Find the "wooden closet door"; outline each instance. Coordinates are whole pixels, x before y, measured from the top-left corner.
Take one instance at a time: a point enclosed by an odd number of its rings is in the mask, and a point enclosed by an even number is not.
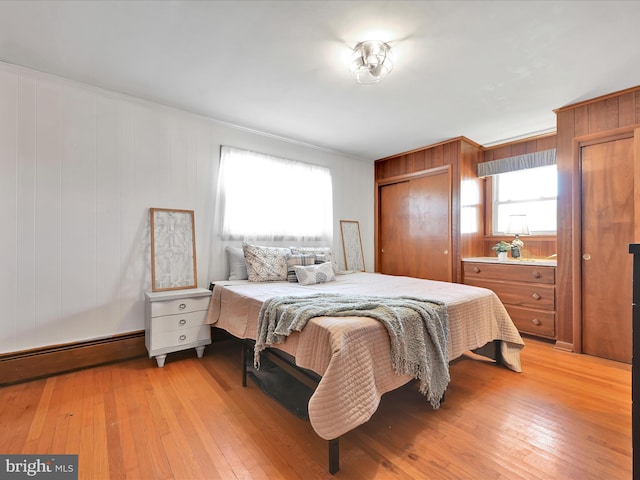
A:
[[[409,180],[382,186],[379,191],[380,213],[379,223],[380,227],[379,237],[380,241],[380,273],[399,275],[445,281],[451,281],[452,274],[451,251],[451,186],[449,170],[441,171],[413,178]]]
[[[632,324],[631,319],[632,289],[632,259],[628,253],[628,244],[633,243],[634,223],[634,180],[633,169],[634,161],[633,138],[625,138],[581,147],[582,173],[582,348],[584,353],[629,363],[632,357]]]
[[[385,185],[380,187],[379,194],[380,216],[379,221],[380,257],[380,272],[392,275],[408,275],[410,258],[405,253],[408,246],[408,234],[410,230],[410,213],[411,215],[409,188],[409,181],[402,182]]]
[[[409,275],[414,277],[444,281],[452,281],[450,195],[451,187],[449,171],[445,170],[433,175],[426,175],[410,181],[411,210],[411,220],[410,236],[412,240],[410,247],[411,256],[417,260],[410,264]]]

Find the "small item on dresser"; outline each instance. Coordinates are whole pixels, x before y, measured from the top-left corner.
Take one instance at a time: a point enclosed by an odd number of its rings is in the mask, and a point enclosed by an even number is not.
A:
[[[505,241],[500,241],[491,248],[497,252],[498,260],[501,261],[506,261],[508,252],[512,249],[512,245],[508,243]]]
[[[517,235],[516,237],[511,243],[512,248],[511,250],[512,254],[512,258],[517,259],[521,258],[521,250],[525,243],[521,241]]]
[[[524,244],[520,238],[520,235],[530,235],[527,218],[527,215],[521,214],[514,215],[510,215],[507,229],[505,233],[515,235],[515,239],[511,242],[512,250],[512,258],[517,259],[521,258],[521,249],[523,248]]]

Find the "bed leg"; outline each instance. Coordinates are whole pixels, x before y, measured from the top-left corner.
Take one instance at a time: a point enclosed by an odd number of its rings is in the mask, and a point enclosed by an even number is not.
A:
[[[246,343],[242,341],[242,353],[241,357],[242,361],[242,386],[245,387],[247,386],[247,357],[248,347]]]
[[[497,365],[503,365],[502,351],[501,350],[502,342],[503,341],[495,339],[497,340],[494,340],[495,348],[495,360]]]
[[[334,474],[338,472],[340,467],[339,464],[339,437],[328,441],[329,466],[329,473]]]

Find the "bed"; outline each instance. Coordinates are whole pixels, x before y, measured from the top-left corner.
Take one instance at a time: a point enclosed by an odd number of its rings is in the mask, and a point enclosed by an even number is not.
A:
[[[525,344],[498,297],[490,290],[466,285],[374,273],[356,272],[345,275],[336,275],[336,281],[311,285],[286,282],[251,282],[243,280],[215,282],[206,321],[240,339],[255,340],[259,313],[264,302],[275,297],[298,295],[327,294],[374,295],[388,297],[411,296],[444,302],[448,313],[448,357],[450,362],[469,350],[494,359],[515,372],[521,372],[520,351]],[[365,317],[326,317],[312,318],[300,332],[293,332],[284,343],[270,347],[280,351],[293,360],[296,367],[314,372],[320,379],[308,405],[309,420],[315,432],[322,438],[329,441],[329,469],[333,474],[339,468],[337,438],[369,420],[377,408],[382,395],[413,380],[413,376],[396,374],[392,366],[389,336],[385,327],[378,321]],[[425,408],[431,408],[426,401]]]

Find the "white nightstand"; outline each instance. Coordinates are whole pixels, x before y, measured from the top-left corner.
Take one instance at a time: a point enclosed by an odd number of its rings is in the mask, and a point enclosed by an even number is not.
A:
[[[195,348],[199,359],[203,356],[205,346],[211,344],[211,326],[205,323],[205,319],[212,291],[202,288],[166,291],[162,292],[145,292],[145,344],[151,358],[155,357],[158,367],[163,367],[167,353],[179,351],[191,348]]]

